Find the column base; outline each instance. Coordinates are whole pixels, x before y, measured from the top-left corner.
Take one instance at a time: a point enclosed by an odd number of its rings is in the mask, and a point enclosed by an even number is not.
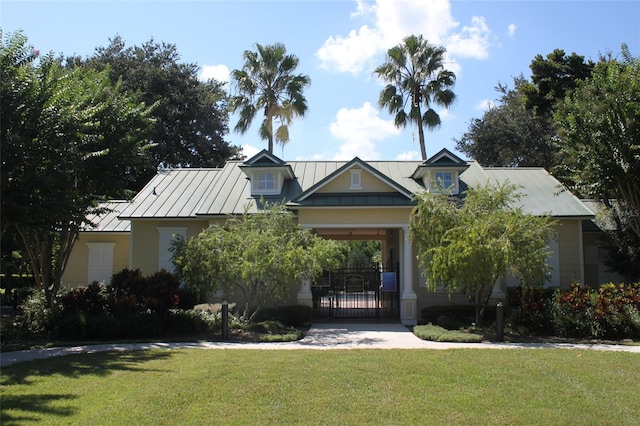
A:
[[[402,324],[407,325],[417,325],[417,295],[414,293],[402,293],[401,296],[400,306],[401,310],[401,320]]]

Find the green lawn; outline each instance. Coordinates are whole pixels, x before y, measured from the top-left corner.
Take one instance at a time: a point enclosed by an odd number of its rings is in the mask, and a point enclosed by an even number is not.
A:
[[[640,355],[629,353],[543,349],[486,350],[471,349],[449,350],[191,350],[160,350],[68,356],[19,364],[3,368],[1,374],[1,424],[217,424],[438,424],[640,424]]]

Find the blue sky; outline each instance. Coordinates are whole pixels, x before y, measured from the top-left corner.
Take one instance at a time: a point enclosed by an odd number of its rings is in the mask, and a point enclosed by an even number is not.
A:
[[[445,147],[455,152],[454,138],[461,138],[472,118],[481,117],[485,106],[497,97],[494,87],[499,83],[511,84],[515,75],[530,76],[529,64],[536,54],[546,55],[557,48],[596,60],[601,53],[619,53],[621,44],[626,42],[634,56],[640,56],[640,1],[488,1],[410,0],[172,1],[20,1],[2,0],[0,4],[0,24],[5,33],[23,30],[32,45],[41,51],[90,56],[98,46],[106,46],[115,35],[120,35],[128,45],[139,45],[151,39],[176,45],[183,61],[199,64],[203,78],[227,79],[229,70],[241,68],[243,51],[254,49],[254,44],[284,43],[288,52],[297,56],[301,62],[297,71],[311,76],[312,84],[305,93],[309,107],[307,118],[296,120],[290,130],[290,143],[283,148],[276,146],[274,153],[285,160],[349,160],[356,156],[366,160],[420,159],[416,127],[396,129],[386,111],[378,109],[377,101],[382,85],[374,76],[372,70],[383,62],[385,52],[408,34],[423,34],[430,42],[447,47],[447,67],[457,74],[456,93],[459,101],[448,110],[439,110],[443,126],[426,134],[428,156]],[[242,146],[249,157],[267,145],[259,139],[256,125],[243,136],[232,131],[236,121],[232,115],[227,141]]]

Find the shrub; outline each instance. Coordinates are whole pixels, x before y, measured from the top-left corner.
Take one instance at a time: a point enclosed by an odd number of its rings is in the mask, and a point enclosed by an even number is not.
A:
[[[556,291],[552,300],[553,323],[557,334],[562,336],[573,337],[616,338],[640,336],[640,283],[630,284],[605,284],[596,290],[578,283],[573,283],[568,291]]]
[[[309,325],[313,320],[313,308],[308,306],[298,305],[288,305],[290,306],[285,306],[270,308],[261,308],[255,316],[253,322],[274,321],[279,322],[288,327],[300,327]]]
[[[473,343],[482,342],[483,336],[474,333],[470,333],[448,330],[439,326],[431,324],[427,324],[425,325],[419,325],[414,327],[413,331],[416,336],[423,340],[427,340],[441,342],[450,342]]]
[[[164,328],[166,332],[173,334],[188,334],[206,332],[219,332],[221,329],[221,319],[220,314],[204,310],[197,310],[193,309],[189,310],[173,309],[164,321]]]
[[[35,334],[52,331],[59,314],[58,309],[58,303],[54,299],[53,307],[47,307],[46,301],[44,293],[35,288],[30,290],[20,306],[20,312],[16,318],[15,325],[25,333]]]
[[[422,319],[424,324],[434,324],[449,330],[455,330],[467,327],[475,323],[475,305],[434,305],[425,307],[420,310]],[[489,307],[485,316],[491,316]],[[493,311],[493,318],[495,318],[495,311]]]
[[[526,333],[541,334],[547,334],[553,332],[553,321],[551,307],[551,299],[553,298],[554,290],[534,287],[515,287],[508,290],[508,298],[509,308],[507,318],[507,322],[513,329],[523,329]]]

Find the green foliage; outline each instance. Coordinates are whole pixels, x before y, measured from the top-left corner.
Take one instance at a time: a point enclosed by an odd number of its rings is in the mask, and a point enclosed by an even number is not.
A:
[[[44,334],[52,332],[59,317],[59,310],[57,304],[48,304],[45,296],[41,290],[31,288],[19,308],[19,313],[11,324],[11,330],[3,329],[3,337],[17,338],[19,339],[29,335],[38,334]],[[5,331],[9,331],[8,335],[4,334]]]
[[[279,322],[289,327],[296,327],[307,326],[312,323],[313,317],[313,308],[308,306],[296,305],[291,305],[287,306],[282,306],[273,308],[269,307],[262,308],[253,319],[253,321],[258,322],[269,320]]]
[[[142,161],[150,110],[134,95],[125,93],[121,83],[111,84],[108,73],[77,68],[72,70],[64,69],[51,54],[39,58],[21,32],[3,37],[0,52],[1,73],[0,78],[1,153],[2,221],[3,230],[12,227],[20,237],[25,255],[30,261],[36,284],[45,294],[47,303],[51,304],[60,287],[62,275],[81,226],[88,223],[87,215],[103,212],[95,206],[100,202],[112,198],[121,198],[131,195],[126,191],[127,183],[135,179]]]
[[[621,62],[616,60],[602,61],[595,66],[591,78],[579,84],[577,88],[557,110],[554,116],[560,129],[561,150],[572,160],[567,166],[565,172],[570,178],[567,185],[582,196],[600,201],[605,208],[606,217],[602,224],[604,229],[611,229],[609,234],[618,246],[618,256],[627,257],[626,268],[618,268],[630,281],[640,279],[640,197],[640,60],[631,56],[624,45],[625,60]]]
[[[255,310],[269,302],[279,303],[289,297],[290,287],[298,284],[304,279],[311,279],[320,274],[323,269],[332,269],[337,266],[339,258],[339,246],[333,241],[325,240],[298,226],[292,213],[286,210],[283,205],[274,205],[255,213],[246,213],[241,217],[229,217],[224,226],[212,226],[187,241],[179,241],[173,247],[175,264],[179,275],[189,287],[200,289],[201,295],[209,291],[220,291],[230,297],[239,291],[245,301],[244,317],[248,318]]]
[[[587,286],[576,283],[572,284],[570,289],[566,291],[557,290],[552,300],[552,311],[555,330],[558,335],[572,337],[611,338],[636,337],[640,336],[640,282],[633,284],[604,284],[598,289],[592,289]]]
[[[391,114],[395,114],[394,123],[396,127],[403,128],[409,123],[415,123],[418,128],[422,159],[427,159],[423,126],[433,129],[440,126],[441,120],[434,108],[436,106],[449,107],[455,102],[456,96],[451,89],[455,83],[456,77],[453,72],[444,68],[444,56],[447,50],[443,47],[431,45],[420,35],[411,35],[404,38],[402,43],[388,50],[385,63],[376,68],[375,74],[388,84],[384,87],[380,93],[378,102],[380,107],[386,107]],[[421,112],[424,106],[425,112]]]
[[[512,329],[525,333],[540,334],[553,334],[553,322],[551,304],[554,290],[538,288],[538,287],[521,287],[508,289],[508,312],[506,321]]]
[[[575,89],[580,82],[589,78],[594,66],[593,61],[585,61],[583,56],[573,53],[567,56],[563,49],[556,49],[545,57],[539,54],[531,61],[530,68],[532,73],[531,82],[527,82],[520,90],[525,98],[527,109],[534,111],[537,116],[550,118],[553,113],[557,104]]]
[[[558,147],[553,143],[555,132],[551,120],[535,115],[533,111],[526,107],[526,100],[521,91],[526,82],[523,77],[514,78],[514,90],[500,84],[496,89],[500,95],[499,100],[484,113],[481,119],[472,119],[467,130],[460,139],[456,139],[456,148],[484,166],[503,166],[542,167],[549,170],[562,162]]]
[[[302,91],[311,84],[310,78],[303,74],[293,74],[298,65],[299,59],[294,55],[287,55],[285,46],[280,43],[265,46],[255,43],[256,51],[245,51],[243,69],[232,70],[231,77],[236,89],[236,95],[232,96],[229,103],[230,110],[234,112],[239,111],[239,118],[235,128],[236,132],[244,133],[248,130],[257,114],[264,112],[264,118],[259,127],[260,138],[268,141],[268,152],[273,153],[274,140],[283,146],[289,142],[289,134],[288,127],[296,117],[304,117],[307,110],[307,102]]]
[[[221,329],[221,317],[220,312],[215,312],[199,309],[190,309],[188,310],[176,309],[170,311],[170,315],[165,320],[165,331],[170,334],[186,335],[207,332],[219,333]]]
[[[464,328],[468,328],[474,325],[476,320],[475,315],[475,305],[433,305],[424,307],[420,310],[422,323],[427,324],[431,324],[439,326],[448,330],[458,330]],[[486,315],[492,315],[493,308],[488,306]]]
[[[512,206],[519,196],[514,185],[506,183],[498,186],[488,185],[467,190],[463,200],[442,194],[423,193],[417,196],[418,203],[412,213],[410,229],[413,240],[419,249],[418,258],[427,280],[427,287],[434,291],[437,286],[445,286],[450,292],[459,291],[467,293],[476,306],[476,323],[480,324],[483,313],[490,298],[494,283],[508,270],[526,286],[543,284],[549,271],[546,262],[549,253],[548,240],[553,237],[553,223],[548,217],[538,217],[526,214],[520,209]]]
[[[67,65],[108,72],[113,85],[121,81],[125,91],[130,94],[137,93],[145,104],[156,106],[151,113],[153,120],[149,127],[149,137],[155,143],[149,148],[145,174],[133,186],[135,190],[141,188],[159,167],[220,167],[230,158],[238,155],[239,149],[230,145],[224,138],[228,131],[227,95],[223,83],[212,80],[203,83],[198,77],[198,65],[191,63],[183,63],[175,45],[156,42],[152,39],[139,46],[126,47],[123,39],[117,36],[110,40],[109,46],[96,48],[95,54],[88,58],[67,58]]]
[[[439,342],[449,342],[472,343],[477,343],[482,342],[483,336],[474,333],[470,333],[450,330],[444,328],[436,325],[428,324],[426,325],[418,325],[414,327],[413,331],[415,335],[421,339]]]

